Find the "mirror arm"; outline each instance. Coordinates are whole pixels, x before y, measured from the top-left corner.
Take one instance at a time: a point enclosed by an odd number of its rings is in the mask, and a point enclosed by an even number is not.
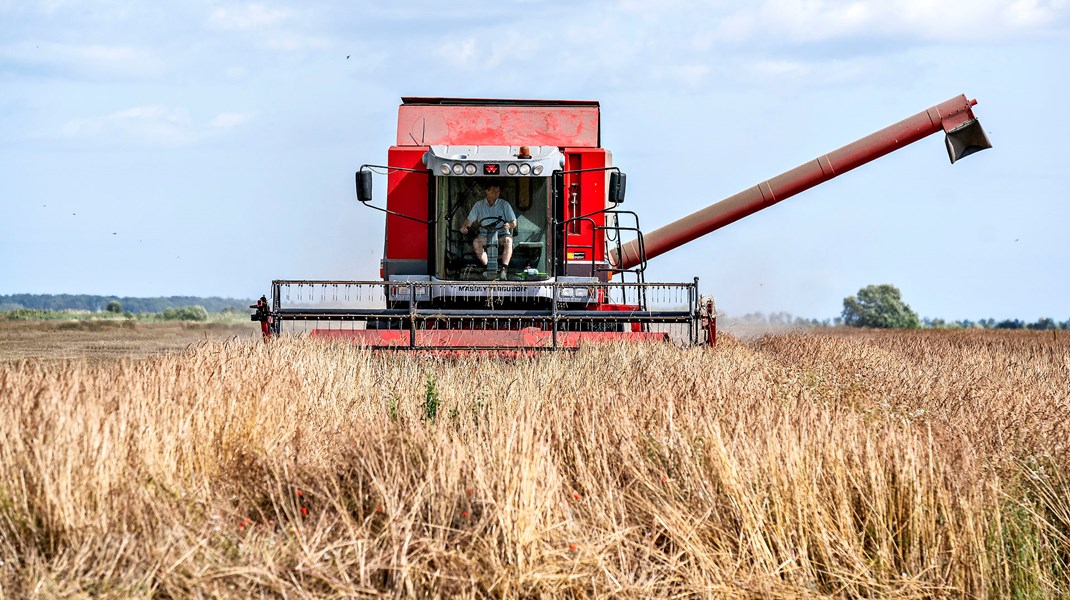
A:
[[[370,204],[372,187],[371,182],[371,175],[374,171],[371,169],[380,168],[389,171],[400,171],[425,174],[430,175],[430,171],[425,169],[412,169],[397,167],[392,167],[377,165],[369,165],[365,164],[360,167],[355,176],[357,191],[357,199],[363,205],[369,208],[391,215],[429,225],[435,222],[430,220],[421,219],[379,207]]]

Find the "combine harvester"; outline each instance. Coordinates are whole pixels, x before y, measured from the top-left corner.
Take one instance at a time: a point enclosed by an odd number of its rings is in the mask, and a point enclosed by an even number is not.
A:
[[[716,338],[713,300],[699,295],[697,278],[689,283],[646,283],[644,273],[648,260],[938,131],[944,131],[951,162],[992,145],[971,111],[976,102],[960,95],[645,235],[641,232],[637,213],[622,209],[627,179],[601,145],[599,103],[592,101],[572,101],[404,98],[398,112],[397,143],[388,150],[388,165],[362,165],[356,175],[357,200],[386,215],[385,250],[378,281],[275,280],[272,284],[271,310],[274,334],[299,322],[313,323],[312,336],[342,338],[382,349],[572,349],[585,342],[663,339],[712,344]],[[464,227],[473,205],[484,199],[490,186],[497,186],[516,217],[516,228],[493,216]],[[386,208],[373,205],[373,173],[386,174]],[[486,262],[474,252],[477,235],[485,240]]]

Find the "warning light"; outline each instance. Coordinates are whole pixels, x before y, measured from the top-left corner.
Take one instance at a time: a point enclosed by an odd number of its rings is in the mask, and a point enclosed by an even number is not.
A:
[[[500,172],[500,165],[495,163],[487,163],[483,165],[483,175],[498,175]]]

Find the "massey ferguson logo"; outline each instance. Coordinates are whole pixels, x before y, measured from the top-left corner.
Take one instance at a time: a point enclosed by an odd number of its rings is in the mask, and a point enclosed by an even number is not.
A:
[[[524,286],[492,286],[461,285],[457,287],[458,291],[465,292],[479,292],[483,293],[504,292],[524,292]]]

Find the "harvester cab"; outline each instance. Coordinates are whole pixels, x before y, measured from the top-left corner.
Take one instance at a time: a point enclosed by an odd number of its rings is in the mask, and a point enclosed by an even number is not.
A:
[[[389,149],[387,165],[362,165],[356,175],[357,200],[386,215],[381,281],[275,280],[272,286],[272,312],[276,334],[287,323],[315,323],[312,335],[350,339],[379,349],[571,349],[582,343],[618,340],[673,340],[694,344],[715,342],[716,314],[712,297],[698,295],[698,279],[685,283],[651,283],[644,280],[647,260],[940,130],[945,132],[951,162],[992,145],[971,112],[975,101],[958,96],[645,235],[636,213],[622,209],[627,180],[601,145],[599,103],[577,101],[404,98],[399,108],[396,144]],[[375,203],[373,177],[386,177],[386,207]]]
[[[553,269],[551,240],[552,194],[551,174],[562,170],[565,158],[557,147],[462,146],[430,146],[423,160],[433,178],[433,251],[429,271],[433,278],[442,281],[462,281],[496,279],[546,280]],[[491,185],[499,191],[493,200],[497,209],[486,210]],[[486,265],[476,253],[477,242],[487,253]],[[510,256],[507,263],[499,253],[507,244]]]

